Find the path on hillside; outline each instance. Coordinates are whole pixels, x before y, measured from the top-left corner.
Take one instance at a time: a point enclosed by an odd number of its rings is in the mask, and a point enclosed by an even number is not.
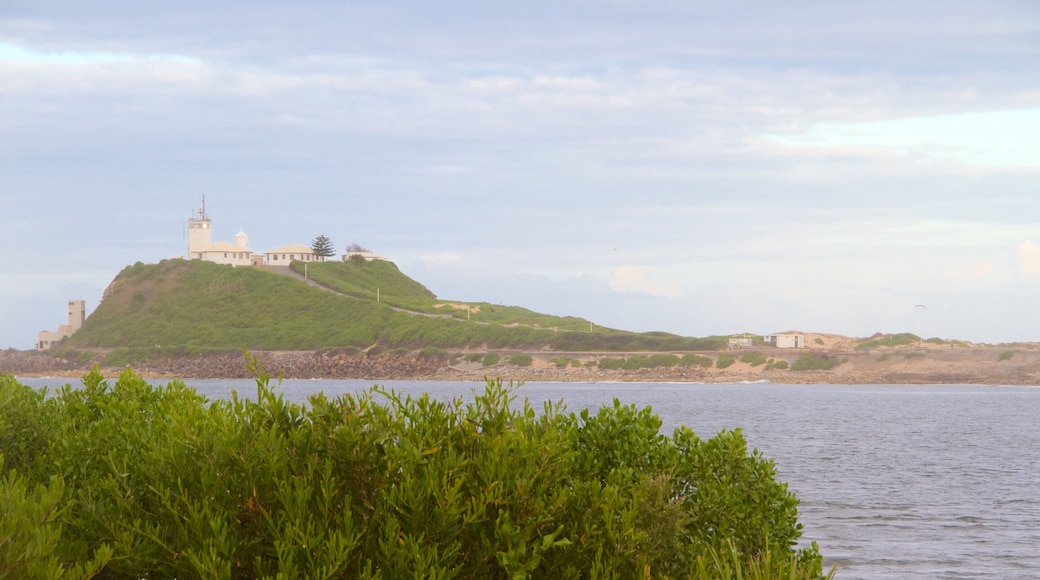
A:
[[[295,271],[289,266],[278,266],[264,265],[263,268],[274,273],[292,277],[304,282],[311,286],[342,296],[353,299],[360,299],[349,294],[336,290],[307,277]],[[398,307],[385,303],[380,303],[396,311],[415,316],[424,316],[432,318],[452,318],[451,314],[442,314],[419,312]]]
[[[289,266],[277,266],[265,265],[261,267],[271,272],[292,277],[304,282],[311,286],[342,296],[354,299],[361,299],[329,287],[315,280],[309,278],[295,271]],[[390,305],[384,302],[380,303],[396,311],[408,314],[414,316],[423,316],[431,318],[438,318],[460,320],[455,318],[452,314],[442,314],[423,312],[411,310]],[[540,328],[557,332],[583,332],[570,329],[557,329],[541,327],[537,326],[523,325],[534,328]],[[494,323],[478,320],[465,320],[480,325],[490,325]]]

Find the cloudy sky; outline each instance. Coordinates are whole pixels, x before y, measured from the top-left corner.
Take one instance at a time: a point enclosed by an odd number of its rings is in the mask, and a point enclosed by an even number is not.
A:
[[[1040,338],[1040,2],[1025,1],[695,1],[569,0],[509,2],[270,2],[164,2],[5,0],[0,6],[0,347],[33,348],[37,332],[64,324],[67,299],[83,298],[92,312],[109,282],[125,265],[185,255],[184,223],[204,194],[217,241],[230,241],[241,228],[257,252],[327,234],[338,251],[355,242],[388,257],[442,298],[520,305],[547,313],[583,316],[605,326],[691,335],[796,330],[866,336],[882,330],[996,343]]]

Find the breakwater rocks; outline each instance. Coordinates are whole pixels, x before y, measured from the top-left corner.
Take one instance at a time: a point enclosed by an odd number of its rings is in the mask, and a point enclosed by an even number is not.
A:
[[[435,358],[396,354],[372,355],[307,351],[303,352],[251,352],[272,377],[299,378],[351,378],[395,380],[431,378],[447,366],[447,362]],[[163,378],[251,378],[244,354],[240,353],[212,353],[176,358],[155,358],[126,364],[141,376]],[[106,376],[113,376],[122,369],[104,364],[104,356],[82,357],[71,360],[33,351],[9,351],[0,352],[0,373],[24,376],[52,375],[63,376],[79,376],[89,371],[95,364],[100,365]]]
[[[678,382],[727,383],[763,381],[779,383],[828,384],[973,384],[1040,385],[1040,349],[972,348],[958,351],[898,352],[867,354],[842,353],[831,370],[810,370],[772,369],[762,364],[755,366],[738,361],[723,369],[681,366],[631,369],[608,369],[599,367],[598,360],[624,355],[607,353],[531,353],[529,366],[502,363],[485,366],[478,360],[466,362],[470,357],[425,356],[400,351],[376,354],[353,351],[253,351],[254,355],[272,377],[340,379],[481,381],[488,377],[514,382]],[[223,352],[171,358],[157,357],[125,364],[141,376],[160,378],[248,378],[252,376],[242,352]],[[58,356],[49,352],[0,350],[0,372],[20,376],[49,376],[80,377],[97,363],[106,377],[115,377],[124,367],[105,363],[106,353],[74,352]],[[802,352],[780,356],[779,352],[773,355],[792,364]]]
[[[320,352],[260,352],[253,354],[271,376],[298,379],[336,379],[349,378],[398,380],[429,377],[447,364],[435,358],[390,354],[366,355]],[[130,365],[139,374],[183,378],[249,378],[251,375],[244,356],[240,353],[204,355],[178,359],[152,360]]]

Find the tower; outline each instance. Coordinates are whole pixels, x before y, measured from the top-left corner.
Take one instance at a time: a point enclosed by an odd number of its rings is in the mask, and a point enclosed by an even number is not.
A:
[[[192,216],[188,221],[188,258],[193,259],[202,258],[201,253],[208,250],[212,247],[211,230],[211,221],[205,210],[205,196],[202,195],[201,206],[193,212]]]
[[[69,332],[70,334],[81,328],[85,320],[85,300],[69,300],[68,325]]]

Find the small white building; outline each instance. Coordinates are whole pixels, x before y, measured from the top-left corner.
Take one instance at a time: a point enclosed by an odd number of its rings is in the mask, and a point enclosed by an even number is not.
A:
[[[749,348],[753,346],[752,338],[730,338],[728,341],[728,345],[729,349],[736,349]]]
[[[804,348],[806,345],[804,335],[798,334],[778,334],[776,335],[763,336],[763,341],[768,344],[777,348]]]
[[[269,266],[289,266],[292,261],[316,262],[320,260],[312,248],[301,244],[294,243],[276,248],[265,253],[265,263]]]
[[[54,347],[55,344],[68,337],[81,328],[85,320],[85,300],[70,300],[68,303],[68,324],[59,326],[58,331],[42,331],[38,333],[37,350],[48,350]]]

